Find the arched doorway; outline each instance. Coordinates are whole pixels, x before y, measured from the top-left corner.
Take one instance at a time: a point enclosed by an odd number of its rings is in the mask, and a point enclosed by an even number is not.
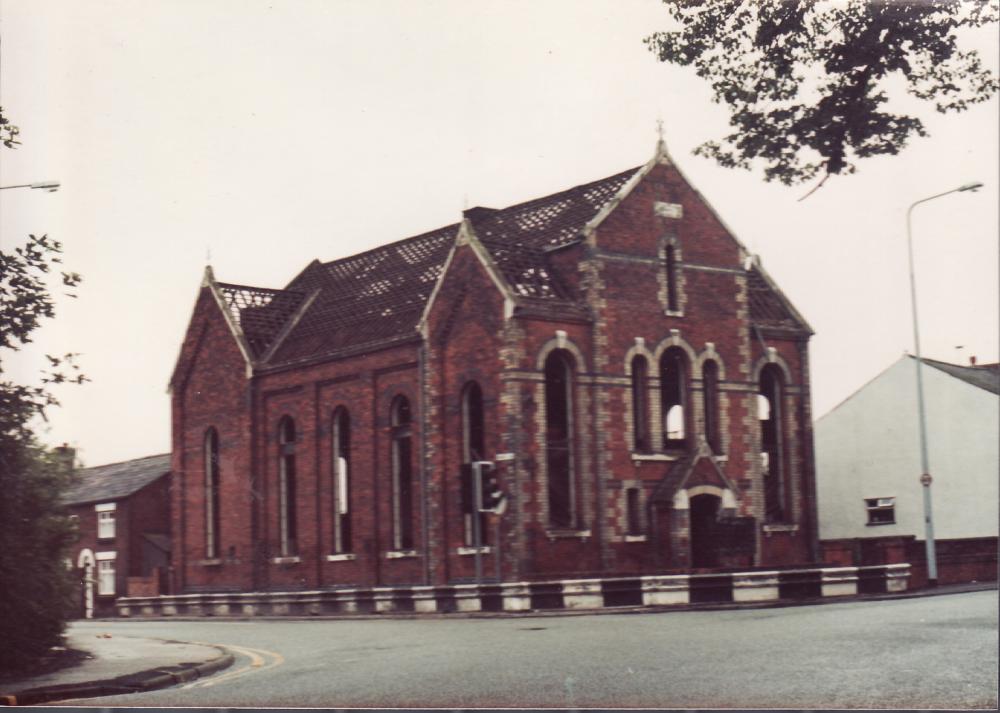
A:
[[[718,520],[721,499],[715,495],[707,494],[699,494],[690,498],[690,524],[691,566],[697,568],[708,568],[718,566],[718,561],[716,535],[716,524]]]

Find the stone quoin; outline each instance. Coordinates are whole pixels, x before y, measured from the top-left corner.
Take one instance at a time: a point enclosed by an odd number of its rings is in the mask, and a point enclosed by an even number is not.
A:
[[[531,582],[798,566],[818,562],[808,358],[809,327],[763,269],[679,171],[661,141],[647,165],[507,208],[471,207],[459,223],[329,263],[312,262],[282,290],[218,282],[207,267],[171,382],[173,592],[179,594],[450,586],[474,582],[478,554],[483,582]],[[503,513],[473,513],[464,466],[490,460],[504,499]]]

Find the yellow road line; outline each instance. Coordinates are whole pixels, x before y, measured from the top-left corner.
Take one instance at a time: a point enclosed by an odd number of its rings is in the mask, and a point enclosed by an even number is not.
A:
[[[202,687],[210,687],[222,682],[226,682],[243,676],[254,671],[261,671],[278,666],[284,663],[284,657],[278,653],[260,649],[254,649],[227,644],[213,644],[202,642],[191,642],[209,646],[221,646],[250,658],[250,664],[235,670],[226,672],[205,680],[192,682],[183,688]]]

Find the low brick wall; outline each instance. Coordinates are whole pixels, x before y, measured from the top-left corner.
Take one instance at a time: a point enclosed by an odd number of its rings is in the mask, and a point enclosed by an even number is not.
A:
[[[122,598],[117,601],[117,614],[123,617],[190,616],[225,617],[336,615],[392,613],[516,612],[561,609],[589,610],[625,606],[678,606],[698,604],[803,600],[861,594],[906,591],[910,570],[909,563],[860,567],[835,567],[748,571],[716,574],[685,574],[616,578],[507,583],[499,584],[366,588],[288,592],[206,593]]]

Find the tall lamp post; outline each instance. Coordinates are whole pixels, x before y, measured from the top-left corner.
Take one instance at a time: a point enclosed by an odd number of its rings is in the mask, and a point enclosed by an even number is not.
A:
[[[974,191],[984,185],[978,181],[918,200],[910,205],[907,212],[907,241],[914,341],[916,364],[916,384],[917,388],[921,466],[920,484],[922,485],[928,586],[936,586],[938,578],[932,512],[931,487],[932,479],[929,471],[925,408],[922,375],[922,360],[920,346],[912,238],[912,212],[917,205],[957,192]]]

